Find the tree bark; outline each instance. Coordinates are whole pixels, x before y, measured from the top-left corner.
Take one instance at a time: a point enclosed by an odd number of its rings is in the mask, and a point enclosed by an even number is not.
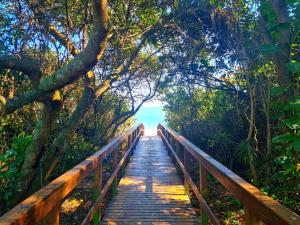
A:
[[[19,170],[20,174],[18,182],[19,188],[20,193],[13,198],[9,205],[12,206],[21,200],[25,197],[26,190],[34,176],[37,169],[37,166],[45,150],[45,145],[47,141],[56,119],[59,111],[61,107],[61,101],[55,101],[49,100],[44,103],[44,106],[41,119],[38,123],[35,129],[33,136],[32,144],[27,148],[26,153],[23,164]]]
[[[278,45],[278,50],[273,56],[272,60],[275,64],[278,75],[278,81],[281,86],[286,88],[286,92],[284,96],[286,102],[294,98],[295,92],[295,83],[296,85],[295,79],[293,75],[289,70],[287,66],[290,61],[291,51],[291,35],[292,37],[290,21],[288,14],[288,11],[286,2],[281,0],[270,0],[271,6],[276,16],[278,24],[287,24],[288,26],[279,31],[280,35],[278,42],[276,44],[272,37],[268,31],[267,22],[264,20],[262,24],[263,28],[262,29],[262,36],[265,43],[268,44]]]
[[[48,150],[47,153],[39,163],[38,169],[32,182],[28,188],[26,195],[32,194],[35,191],[40,188],[47,183],[50,176],[58,162],[60,157],[65,151],[67,144],[72,139],[73,135],[84,116],[90,108],[96,96],[93,83],[93,77],[87,77],[88,81],[86,81],[83,93],[80,101],[72,115],[68,121],[64,129],[58,134]],[[98,96],[103,95],[110,87],[109,83],[104,82],[102,88],[100,88],[102,92],[98,92]]]
[[[94,18],[93,26],[95,28],[89,38],[86,48],[75,57],[67,64],[61,68],[51,75],[43,78],[40,82],[38,86],[37,90],[30,91],[14,98],[10,100],[0,112],[2,114],[6,114],[14,112],[15,110],[33,102],[44,96],[50,92],[60,89],[76,80],[81,76],[88,73],[97,63],[101,58],[103,54],[106,47],[108,36],[108,23],[109,19],[107,9],[107,0],[93,0]]]

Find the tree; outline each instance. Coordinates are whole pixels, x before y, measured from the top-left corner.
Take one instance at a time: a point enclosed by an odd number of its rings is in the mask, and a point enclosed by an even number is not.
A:
[[[116,112],[108,125],[102,133],[104,140],[112,138],[118,127],[131,118],[141,105],[153,96],[157,88],[158,82],[154,85],[149,94],[137,96],[134,92],[138,85],[145,84],[152,88],[152,82],[149,77],[160,80],[160,67],[155,66],[155,56],[160,50],[150,48],[153,36],[158,32],[162,32],[161,28],[167,20],[163,21],[164,10],[161,10],[161,5],[154,1],[146,5],[142,3],[131,1],[120,5],[118,1],[111,1],[108,7],[107,0],[81,1],[53,1],[47,2],[31,0],[21,1],[4,1],[0,6],[6,11],[0,16],[4,19],[1,23],[1,30],[5,35],[1,38],[1,42],[4,46],[0,58],[0,69],[16,71],[22,75],[21,83],[25,84],[29,78],[30,84],[24,89],[16,88],[14,95],[10,94],[1,96],[1,114],[3,118],[11,114],[19,115],[22,110],[28,106],[37,105],[37,122],[32,135],[32,140],[26,148],[26,153],[22,156],[16,169],[19,174],[16,181],[18,193],[8,203],[8,208],[48,182],[49,178],[60,158],[64,153],[69,142],[81,123],[86,114],[103,101],[107,92],[122,98],[120,109],[124,110],[131,100],[133,102],[130,110]],[[148,65],[151,69],[141,76],[142,70],[141,65]],[[63,114],[65,107],[69,108],[70,115]],[[14,78],[15,72],[7,72]],[[108,136],[107,131],[113,129],[112,133]],[[74,91],[82,95],[75,97]],[[103,142],[94,144],[102,146]],[[61,116],[65,118],[59,123]],[[124,90],[128,93],[121,95]],[[137,106],[136,101],[141,101]]]

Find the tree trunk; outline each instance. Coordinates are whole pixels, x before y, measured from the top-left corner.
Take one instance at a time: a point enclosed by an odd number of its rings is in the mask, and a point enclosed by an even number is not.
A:
[[[57,101],[47,100],[44,104],[42,115],[40,122],[38,122],[34,132],[32,141],[31,145],[27,148],[26,153],[23,164],[20,169],[20,174],[18,184],[20,189],[19,193],[15,197],[9,204],[9,206],[12,206],[24,198],[28,188],[32,180],[36,173],[37,167],[41,157],[44,153],[45,148],[45,144],[48,142],[48,138],[51,131],[56,118],[61,107],[61,102]]]

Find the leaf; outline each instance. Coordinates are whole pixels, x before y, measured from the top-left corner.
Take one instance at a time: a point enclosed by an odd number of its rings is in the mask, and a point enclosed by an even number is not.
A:
[[[300,152],[300,137],[298,136],[296,136],[293,140],[293,144],[294,148],[297,152]]]
[[[282,109],[286,111],[287,110],[293,110],[300,109],[300,99],[298,95],[294,100],[288,102],[288,104],[285,104],[284,108]],[[296,114],[298,113],[294,112],[296,116],[298,116],[298,118],[300,118],[299,115]]]
[[[286,134],[274,137],[272,140],[274,143],[285,143],[289,142],[293,140],[293,135],[289,133]]]
[[[273,87],[271,90],[271,95],[274,96],[278,96],[284,94],[286,91],[287,93],[287,88],[283,87]]]
[[[294,4],[299,2],[299,0],[288,0],[288,4]]]
[[[275,164],[276,163],[282,165],[286,163],[288,159],[288,157],[286,156],[280,156],[274,159]]]
[[[300,105],[300,96],[296,96],[293,101],[292,99],[289,103],[289,104],[294,105]]]
[[[277,52],[278,50],[278,46],[269,44],[263,44],[261,45],[260,46],[260,51],[264,54],[273,54]]]
[[[288,177],[289,175],[295,171],[295,167],[291,167],[287,169],[283,174],[284,177]]]
[[[300,121],[298,117],[295,117],[287,119],[286,118],[285,122],[290,129],[299,129],[300,127]]]
[[[300,63],[296,61],[292,61],[288,63],[287,66],[289,70],[293,73],[297,73],[300,72]]]

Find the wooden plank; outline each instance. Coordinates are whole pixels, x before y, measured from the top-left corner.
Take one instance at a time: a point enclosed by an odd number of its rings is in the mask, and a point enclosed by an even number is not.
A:
[[[103,222],[102,225],[171,225],[169,224],[176,225],[184,225],[179,221],[176,222],[172,221],[173,222],[167,221],[154,221],[150,222],[142,221],[123,221],[120,223],[116,221],[112,222],[113,221],[105,221],[107,222]],[[192,222],[188,222],[184,221],[184,224],[185,225],[201,225],[198,223]]]
[[[245,208],[245,225],[259,225],[261,224],[255,213],[252,212],[251,209],[247,208]]]
[[[124,140],[121,145],[122,158],[123,157],[124,157],[126,153],[126,144]],[[125,162],[122,166],[122,176],[126,175],[125,174],[126,163]]]
[[[189,152],[185,149],[183,149],[184,153],[184,157],[183,164],[184,168],[188,171],[189,161],[188,156],[189,158],[188,153]],[[184,185],[186,193],[187,194],[191,193],[190,192],[190,188],[189,184],[188,179],[184,173]],[[174,150],[174,154],[172,155],[176,154]],[[170,147],[171,148],[172,148],[171,144]]]
[[[113,163],[112,168],[114,172],[117,168],[118,164],[118,150],[120,149],[115,149],[113,152]],[[118,172],[117,172],[115,177],[112,183],[112,194],[113,196],[117,194],[118,178]],[[126,155],[124,154],[123,158],[125,158],[124,156]],[[125,160],[124,161],[125,163]]]
[[[199,190],[203,197],[205,198],[207,195],[207,190],[208,192],[207,185],[207,170],[199,162]],[[206,210],[202,208],[201,211],[201,221],[202,225],[206,225],[208,224],[208,220],[207,215],[205,211]]]
[[[45,224],[48,225],[59,225],[59,215],[60,207],[60,203],[58,203],[56,207],[46,216],[45,220]]]
[[[175,172],[176,170],[170,159],[167,155],[165,150],[159,137],[142,137],[131,160],[126,169],[125,175],[121,180],[118,187],[118,194],[112,200],[107,208],[103,223],[110,221],[113,224],[134,224],[138,221],[140,223],[148,222],[152,224],[156,221],[171,224],[175,223],[186,224],[193,221],[193,224],[199,224],[199,218],[198,211],[192,208],[189,197],[185,193],[184,187],[178,176]]]
[[[102,187],[102,177],[103,163],[101,162],[99,166],[95,171],[94,178],[94,194],[93,199],[94,201],[98,198],[101,193]],[[98,204],[98,206],[93,216],[93,223],[94,225],[97,224],[97,225],[100,224],[101,218],[101,204]]]
[[[169,128],[161,126],[166,130],[179,141],[181,145],[188,150],[191,155],[201,163],[206,169],[211,174],[225,187],[235,195],[246,207],[250,209],[264,222],[268,224],[281,225],[296,225],[300,224],[300,216],[290,210],[264,194],[262,192],[230,170],[197,147],[185,138],[177,133],[173,130]]]

